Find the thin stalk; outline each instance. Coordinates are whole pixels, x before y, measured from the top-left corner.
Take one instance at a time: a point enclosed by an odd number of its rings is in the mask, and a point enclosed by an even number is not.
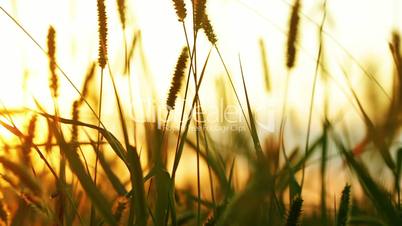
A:
[[[245,113],[244,109],[242,105],[238,94],[236,90],[232,79],[230,75],[229,71],[223,58],[220,52],[218,47],[215,44],[215,48],[218,54],[225,71],[228,78],[231,86],[234,92],[238,103],[240,107],[244,118],[248,128],[251,134],[252,132],[251,128],[247,120],[247,117]]]
[[[198,199],[197,213],[197,225],[200,226],[201,224],[201,194],[200,169],[200,150],[199,131],[199,117],[200,107],[199,102],[197,99],[196,106],[196,142],[197,154],[196,158],[197,164],[197,195]]]
[[[322,145],[321,162],[321,192],[321,224],[323,225],[327,224],[328,220],[327,201],[327,193],[326,180],[328,149],[328,127],[329,121],[328,117],[329,99],[330,88],[326,77],[323,77],[325,93],[324,96],[323,110],[324,114],[324,137]],[[324,39],[322,29],[319,29],[319,45],[323,47],[321,57],[322,59],[320,65],[325,65],[324,44]],[[327,0],[324,0],[323,5],[322,4],[323,9],[324,17],[327,12]],[[324,76],[326,76],[324,70],[321,70]]]
[[[59,193],[60,193],[56,200],[56,213],[58,218],[57,221],[61,224],[63,224],[64,220],[65,195],[65,191],[62,187],[66,185],[66,162],[64,154],[61,148],[59,148],[60,157],[59,164],[59,180],[56,181],[56,186]],[[59,122],[59,116],[60,116],[58,103],[57,96],[53,96],[52,98],[54,106],[55,122],[56,127],[61,131],[61,128]]]
[[[200,106],[201,126],[202,131],[204,139],[205,148],[206,154],[207,159],[209,155],[209,148],[208,144],[207,137],[204,120],[202,107],[200,100],[198,99]],[[208,172],[210,183],[210,187],[211,197],[214,207],[216,206],[216,203],[214,191],[214,185],[213,181],[212,172],[210,165],[211,164],[207,164],[208,168]]]
[[[167,113],[165,121],[162,132],[162,144],[163,144],[165,132],[166,132],[167,125],[171,111],[169,110],[168,109],[168,113]]]
[[[199,96],[197,92],[196,95],[196,145],[197,153],[196,157],[197,183],[197,196],[198,200],[197,201],[197,226],[201,226],[201,193],[200,174],[200,168],[199,163],[200,165],[199,152],[199,130],[198,132],[199,126],[199,103],[198,98]],[[198,30],[196,26],[196,23],[193,22],[193,38],[194,48],[193,52],[194,56],[194,79],[195,89],[197,89],[197,40]],[[196,21],[196,9],[194,8],[195,4],[193,2],[192,7],[193,5],[193,21]]]
[[[127,70],[128,82],[129,96],[131,109],[131,113],[133,118],[133,138],[134,146],[136,146],[136,126],[135,115],[134,100],[132,90],[131,68],[130,64],[130,60],[128,57],[128,47],[126,33],[124,28],[123,30],[124,45],[125,57],[125,69]]]
[[[284,134],[286,118],[287,114],[288,102],[288,94],[289,90],[290,76],[291,72],[292,71],[288,70],[285,80],[285,87],[283,95],[283,100],[281,120],[279,131],[279,142],[278,142],[283,152],[286,162],[288,162],[288,158],[284,147]]]
[[[101,131],[97,131],[97,145],[95,151],[96,156],[95,157],[94,176],[93,181],[94,179],[94,183],[96,186],[97,181],[98,163],[99,159],[100,143],[102,138],[100,132]],[[98,123],[98,127],[100,127],[101,123],[102,106],[103,86],[104,69],[102,67],[101,69],[100,89],[99,94],[99,99],[98,114],[99,118]],[[92,225],[95,223],[96,217],[95,209],[93,205],[91,207],[90,221],[90,225]]]
[[[310,99],[310,104],[308,122],[307,128],[307,132],[305,146],[305,152],[306,154],[309,148],[309,142],[311,131],[311,126],[312,116],[314,105],[314,100],[316,89],[317,82],[319,71],[322,52],[323,47],[322,42],[320,42],[317,57],[314,75],[314,78],[312,91]],[[324,10],[323,19],[322,17],[321,25],[319,29],[319,33],[322,34],[326,18],[326,10]],[[303,188],[305,173],[305,161],[303,164],[302,175],[301,184],[301,188]],[[326,0],[324,3],[324,8],[326,5]]]
[[[99,101],[98,112],[99,118],[98,123],[98,127],[100,127],[102,110],[103,85],[104,69],[101,69],[100,89],[99,94]],[[101,139],[102,139],[101,136],[100,132],[98,130],[97,137],[97,143],[96,154],[96,158],[94,170],[94,182],[96,185],[97,175],[98,157],[98,155],[100,147]]]
[[[178,136],[176,144],[175,156],[174,159],[177,156],[180,142],[182,129],[185,111],[188,93],[190,77],[191,73],[191,69],[193,64],[193,60],[194,54],[193,54],[195,47],[195,45],[193,45],[192,50],[190,53],[190,69],[188,73],[187,78],[185,90],[183,105],[180,119],[179,126]],[[190,45],[188,41],[188,37],[185,25],[183,21],[183,27],[186,38],[187,45],[190,52]],[[172,179],[173,183],[172,184],[174,185],[175,176],[175,172],[173,168],[172,170]]]
[[[213,185],[211,170],[210,166],[208,164],[209,178],[210,176],[211,193],[214,204],[215,204],[215,200],[214,196]],[[190,51],[190,46],[186,27],[184,21],[182,23],[187,45],[189,50],[189,54],[192,55]],[[208,156],[208,146],[206,137],[205,132],[205,128],[203,124],[203,119],[200,120],[202,120],[201,125],[204,135],[205,142],[207,154]],[[197,85],[197,74],[195,69],[194,68],[192,62],[190,65],[190,70],[194,72],[193,73],[195,81],[195,85]],[[202,117],[203,113],[199,97],[197,97],[197,101],[199,105],[199,109]],[[195,37],[196,37],[198,33],[195,33]],[[194,44],[194,48],[195,50],[195,46]],[[180,133],[179,131],[179,135],[180,137]],[[193,52],[195,52],[194,50]],[[191,59],[192,61],[192,58]],[[198,126],[197,127],[198,129]]]

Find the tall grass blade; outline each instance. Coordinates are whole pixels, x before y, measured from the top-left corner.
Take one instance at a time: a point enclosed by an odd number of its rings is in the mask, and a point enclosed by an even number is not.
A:
[[[73,151],[72,147],[64,139],[64,138],[54,124],[52,126],[56,139],[68,162],[71,170],[78,179],[83,188],[90,199],[92,204],[93,204],[102,216],[107,223],[111,225],[118,225],[114,217],[107,200],[104,196],[96,186],[92,180],[92,179],[86,172],[85,168],[82,163],[77,153]]]
[[[128,160],[130,173],[130,178],[132,186],[133,192],[131,199],[130,206],[131,206],[130,210],[130,214],[129,218],[128,225],[134,225],[143,226],[147,225],[148,213],[146,202],[145,194],[143,177],[143,173],[139,157],[135,148],[129,145],[129,149],[127,153]],[[135,221],[133,221],[133,214],[135,214]]]
[[[267,53],[264,40],[262,38],[259,40],[259,44],[261,55],[262,64],[264,79],[265,85],[265,89],[267,92],[271,92],[272,87],[271,86],[271,81],[270,74],[269,70]]]
[[[258,135],[252,110],[249,99],[247,89],[245,82],[244,76],[242,63],[239,55],[239,62],[242,78],[243,86],[247,103],[247,108],[249,116],[250,125],[251,129],[251,134],[254,144],[255,150],[257,154],[258,158],[262,156],[262,150]]]

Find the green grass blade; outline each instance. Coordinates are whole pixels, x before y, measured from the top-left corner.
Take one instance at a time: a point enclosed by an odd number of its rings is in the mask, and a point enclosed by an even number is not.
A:
[[[41,185],[37,179],[26,169],[23,165],[15,163],[4,157],[0,157],[0,164],[8,171],[6,172],[11,172],[17,176],[20,180],[20,182],[26,186],[28,188],[35,194],[39,196],[41,196],[43,192]]]
[[[248,95],[247,88],[245,82],[243,68],[241,60],[239,55],[239,62],[241,73],[244,90],[247,103],[247,109],[248,111],[250,124],[251,134],[258,157],[261,157],[262,155],[262,150],[258,135],[253,114],[252,112],[250,103]]]
[[[179,145],[176,151],[177,154],[175,155],[172,173],[172,180],[174,181],[176,173],[182,154],[184,146],[186,142],[187,136],[193,113],[194,108],[198,97],[198,92],[201,86],[205,73],[208,63],[210,58],[211,50],[210,50],[204,64],[196,89],[194,98],[192,104],[185,127],[185,128],[179,142]]]
[[[71,146],[65,140],[58,129],[52,123],[52,128],[57,141],[60,146],[60,149],[63,151],[73,173],[78,179],[83,188],[93,204],[106,222],[111,225],[117,225],[113,214],[108,203],[109,203],[105,197],[96,186],[93,182],[91,178],[86,172],[85,168],[82,163],[79,157],[77,152],[74,152]]]
[[[110,165],[106,159],[103,153],[98,153],[98,158],[99,162],[103,169],[107,178],[108,178],[112,186],[118,194],[122,196],[128,193],[127,192],[127,191],[122,183],[118,177],[113,171]],[[96,148],[96,146],[93,147]]]
[[[131,146],[129,146],[128,154],[127,154],[129,166],[131,183],[132,183],[133,194],[131,198],[131,205],[130,214],[132,219],[134,212],[136,217],[134,222],[130,222],[134,219],[129,220],[128,225],[133,225],[144,226],[147,224],[148,214],[145,195],[143,176],[143,172],[141,166],[140,159],[135,148]]]
[[[170,200],[169,195],[171,187],[171,182],[169,173],[161,168],[156,168],[157,172],[155,177],[156,191],[156,199],[157,197],[156,204],[155,217],[156,225],[165,225],[166,220],[167,221],[169,205]]]
[[[80,126],[96,130],[100,132],[107,141],[110,146],[117,156],[127,165],[129,164],[127,162],[126,151],[123,146],[120,142],[112,133],[107,130],[97,126],[85,123],[78,121],[74,121],[72,120],[59,117],[58,119],[60,123],[69,124],[75,124],[78,126]],[[40,115],[48,119],[56,120],[55,119],[57,118],[55,116],[45,113],[37,113]]]

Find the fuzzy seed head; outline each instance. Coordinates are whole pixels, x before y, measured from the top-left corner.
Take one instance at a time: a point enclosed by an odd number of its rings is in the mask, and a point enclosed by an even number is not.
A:
[[[342,193],[341,201],[337,218],[337,226],[346,226],[348,222],[349,211],[350,199],[351,186],[350,185],[346,185],[343,190]]]
[[[287,66],[288,70],[293,68],[295,64],[297,51],[296,49],[296,45],[298,38],[299,21],[300,21],[299,13],[301,5],[300,0],[296,0],[292,8],[292,10],[289,22],[288,40],[287,43]]]
[[[286,226],[297,226],[299,222],[302,211],[302,206],[303,202],[302,198],[298,196],[292,201],[291,205],[290,210],[287,217]]]
[[[202,28],[202,25],[205,18],[206,12],[206,0],[192,0],[194,12],[194,26],[196,30],[198,30]]]
[[[98,24],[99,44],[99,52],[98,61],[99,65],[102,69],[106,67],[107,61],[107,36],[108,32],[107,25],[107,21],[106,10],[104,0],[97,0],[98,20]]]
[[[177,62],[174,74],[169,92],[167,100],[167,106],[168,110],[173,110],[175,106],[175,102],[179,91],[180,91],[181,85],[183,79],[189,56],[187,47],[183,47],[181,54]]]
[[[120,20],[123,28],[124,30],[126,26],[126,1],[124,0],[117,0],[117,3]]]
[[[30,120],[28,125],[28,129],[27,134],[25,137],[24,144],[23,142],[22,149],[22,159],[25,165],[26,163],[27,167],[29,165],[31,165],[31,154],[30,156],[32,145],[33,145],[33,141],[35,137],[35,131],[37,122],[37,118],[35,114]]]
[[[74,122],[72,125],[71,139],[71,143],[75,146],[78,142],[78,127],[76,123],[79,119],[79,108],[80,104],[79,100],[77,100],[73,102],[72,109],[72,119]]]
[[[181,22],[183,22],[187,15],[187,12],[185,6],[184,0],[173,0],[174,7],[176,11],[177,17],[178,15],[178,20]]]
[[[202,25],[202,26],[208,39],[211,44],[215,45],[217,41],[217,38],[211,23],[207,14],[204,15],[204,19]]]
[[[88,97],[89,90],[90,84],[95,75],[96,63],[92,63],[87,72],[83,84],[81,92],[81,95],[79,101],[81,105],[84,101],[84,99]]]
[[[57,98],[59,94],[58,92],[59,84],[58,77],[56,71],[56,32],[55,30],[51,25],[48,30],[47,41],[48,53],[49,63],[49,67],[50,75],[49,84],[51,92],[51,94],[53,98]]]

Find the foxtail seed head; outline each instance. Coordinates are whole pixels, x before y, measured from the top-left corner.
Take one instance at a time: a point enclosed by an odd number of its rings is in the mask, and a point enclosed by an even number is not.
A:
[[[187,47],[183,47],[181,54],[177,62],[174,74],[168,96],[167,101],[167,106],[168,110],[173,110],[175,106],[175,102],[177,98],[178,93],[180,90],[181,84],[183,79],[189,56]]]
[[[99,65],[102,69],[106,67],[107,61],[107,35],[108,31],[107,26],[107,21],[106,10],[104,0],[97,0],[98,19],[98,23],[99,43],[99,52],[98,61]]]
[[[288,69],[292,69],[294,67],[296,59],[297,52],[296,45],[298,37],[299,21],[300,21],[299,14],[300,6],[301,8],[300,0],[296,0],[292,8],[292,10],[289,22],[289,27],[287,45],[287,67]]]

